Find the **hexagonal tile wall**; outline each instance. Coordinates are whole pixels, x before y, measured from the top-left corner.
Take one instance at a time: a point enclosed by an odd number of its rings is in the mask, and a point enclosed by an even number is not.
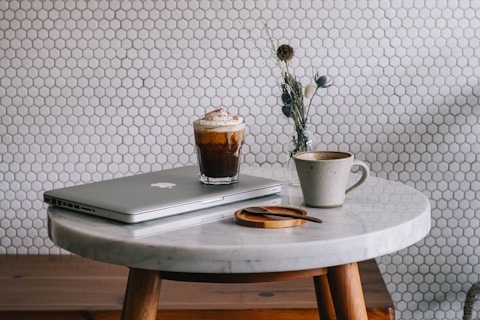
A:
[[[479,280],[479,216],[480,166],[478,162],[480,126],[479,120],[480,72],[480,2],[460,0],[444,1],[285,1],[81,1],[0,1],[0,254],[66,254],[49,241],[46,226],[46,207],[41,200],[42,193],[49,189],[195,163],[192,121],[213,108],[224,106],[245,118],[248,128],[244,157],[244,164],[283,167],[286,163],[292,124],[282,114],[279,102],[281,72],[273,56],[272,46],[289,42],[296,50],[292,68],[303,83],[307,83],[315,71],[332,76],[335,85],[316,96],[310,118],[317,148],[349,150],[368,163],[377,176],[406,183],[424,192],[432,201],[433,226],[430,235],[416,245],[397,253],[379,258],[384,277],[394,298],[399,319],[459,319],[465,294],[471,283]]]

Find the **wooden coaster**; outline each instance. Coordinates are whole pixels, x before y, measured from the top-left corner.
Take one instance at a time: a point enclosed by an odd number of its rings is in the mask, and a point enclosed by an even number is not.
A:
[[[281,228],[292,227],[304,224],[307,221],[300,219],[291,218],[268,216],[261,216],[251,215],[245,212],[241,209],[234,213],[234,220],[237,224],[248,227],[261,228]],[[305,210],[298,208],[282,206],[263,206],[267,209],[273,211],[306,215],[308,214]]]

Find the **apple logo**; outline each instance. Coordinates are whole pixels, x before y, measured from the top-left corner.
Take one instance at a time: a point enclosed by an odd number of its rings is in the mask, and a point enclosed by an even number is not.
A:
[[[163,182],[159,182],[157,183],[151,184],[152,187],[165,188],[171,189],[175,186],[177,185],[175,183]]]

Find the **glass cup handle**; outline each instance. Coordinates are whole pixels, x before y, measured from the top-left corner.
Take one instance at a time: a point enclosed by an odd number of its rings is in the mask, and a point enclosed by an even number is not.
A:
[[[366,182],[369,176],[369,169],[368,165],[364,162],[360,160],[354,159],[353,162],[352,167],[354,166],[358,166],[361,170],[362,171],[362,175],[360,179],[353,185],[346,190],[346,194],[356,189],[362,185]]]

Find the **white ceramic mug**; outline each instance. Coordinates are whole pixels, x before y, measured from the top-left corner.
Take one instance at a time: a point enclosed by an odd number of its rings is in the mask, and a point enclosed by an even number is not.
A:
[[[369,176],[369,168],[366,163],[359,160],[354,159],[353,154],[347,152],[327,151],[311,151],[309,152],[300,152],[294,155],[294,160],[302,191],[304,197],[305,205],[313,207],[338,207],[343,205],[346,194],[356,189],[365,183]],[[347,185],[351,170],[353,166],[358,166],[361,170],[362,174],[359,180],[347,189]]]

